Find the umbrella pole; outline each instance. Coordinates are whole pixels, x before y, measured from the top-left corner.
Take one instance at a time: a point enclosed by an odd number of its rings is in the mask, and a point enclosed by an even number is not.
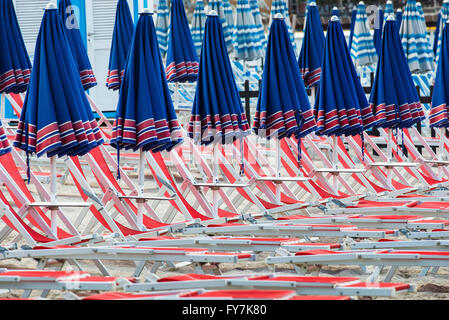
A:
[[[178,108],[179,108],[179,82],[176,82],[175,85],[175,107]]]
[[[440,134],[439,149],[438,160],[441,161],[443,160],[444,146],[444,142],[445,128],[441,127],[440,130]],[[443,176],[443,170],[442,166],[439,166],[438,173],[438,177],[440,180]]]
[[[277,167],[276,165],[277,171],[277,177],[280,177],[281,165],[280,145],[280,140],[278,139],[276,139],[276,145]],[[281,189],[278,184],[275,185],[276,189],[276,199],[279,204],[281,203]]]
[[[313,86],[311,88],[311,93],[312,101],[311,103],[312,109],[315,103],[316,97],[316,88],[317,87]]]
[[[1,101],[0,114],[2,124],[3,126],[3,122],[5,119],[5,103],[6,97],[5,93],[1,93],[1,99],[0,97]]]
[[[392,160],[392,130],[390,127],[388,130],[387,153],[387,161],[389,164]],[[387,181],[390,187],[392,187],[392,181],[391,168],[386,168],[387,172]]]
[[[57,203],[56,202],[57,187],[56,164],[56,156],[52,156],[50,159],[50,170],[51,174],[50,179],[50,202],[53,204]],[[58,234],[57,233],[57,210],[55,207],[51,207],[50,211],[51,213],[51,229],[54,235]]]
[[[338,144],[337,136],[335,135],[331,138],[333,138],[333,149],[332,154],[333,158],[332,160],[333,168],[336,169],[338,168],[338,155],[337,142]],[[336,173],[333,177],[334,187],[334,191],[337,192],[337,177]]]
[[[218,184],[218,143],[214,143],[213,150],[213,184]],[[212,189],[213,195],[213,216],[214,218],[218,218],[218,207],[219,193],[216,187]]]
[[[139,197],[143,197],[144,189],[144,160],[145,162],[144,152],[141,148],[139,151],[139,163],[138,184],[138,195]],[[144,230],[143,219],[144,203],[143,199],[138,199],[137,202],[138,209],[137,218],[137,225],[140,230]]]

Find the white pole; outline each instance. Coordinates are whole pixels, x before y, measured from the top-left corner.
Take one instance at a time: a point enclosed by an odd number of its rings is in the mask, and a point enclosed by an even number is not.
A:
[[[280,145],[280,140],[278,139],[276,139],[276,145],[277,167],[276,165],[277,171],[277,177],[280,177],[281,165]],[[279,204],[281,203],[281,189],[277,183],[275,184],[276,188],[276,198]]]
[[[333,159],[332,161],[333,165],[333,169],[337,170],[338,168],[338,155],[337,142],[338,144],[337,136],[335,135],[331,138],[333,138],[333,149],[332,153]],[[334,184],[334,192],[337,192],[337,174],[334,174],[333,180]]]
[[[441,127],[443,128],[440,128],[440,137],[438,155],[438,160],[441,161],[443,160],[444,148],[444,142],[445,128]],[[441,165],[439,165],[438,168],[438,177],[440,180],[443,176],[443,169]]]
[[[6,95],[5,93],[1,93],[1,100],[0,115],[2,123],[3,125],[3,121],[5,120],[5,105]]]
[[[218,142],[215,142],[213,146],[213,184],[218,184]],[[213,187],[213,216],[214,218],[218,218],[218,206],[219,194],[217,189]]]
[[[311,93],[312,99],[311,104],[313,110],[314,103],[315,105],[316,95],[316,88],[317,87],[313,86],[311,88]]]
[[[52,156],[50,159],[50,170],[51,174],[50,179],[50,200],[52,204],[56,203],[57,186],[56,165],[56,156]],[[57,209],[51,209],[51,227],[52,231],[55,236],[57,235]]]
[[[175,107],[178,108],[179,108],[179,84],[177,81],[175,84]]]
[[[390,127],[388,130],[387,153],[387,161],[389,164],[392,160],[393,155],[392,154],[392,130]],[[391,168],[386,168],[387,172],[387,180],[390,187],[392,188],[392,179]]]
[[[139,197],[143,197],[144,191],[144,179],[145,175],[144,170],[144,163],[145,159],[144,152],[141,148],[139,151],[139,163],[138,184],[138,195]],[[138,199],[137,203],[138,209],[137,221],[137,225],[140,230],[144,230],[143,219],[144,202],[142,199]]]

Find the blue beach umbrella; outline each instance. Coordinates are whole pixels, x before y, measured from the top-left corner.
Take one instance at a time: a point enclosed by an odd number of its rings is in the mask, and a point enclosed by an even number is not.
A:
[[[338,7],[334,6],[331,12],[332,17],[333,16],[335,16],[339,17],[339,11]]]
[[[14,142],[14,146],[24,150],[28,154],[35,154],[39,157],[46,155],[46,157],[83,155],[104,142],[85,94],[76,64],[67,40],[67,34],[64,24],[55,6],[50,4],[45,11],[37,39],[32,73],[28,91],[26,95]]]
[[[235,24],[235,20],[233,10],[229,0],[221,0],[226,21],[230,30],[231,34],[235,33],[234,32]]]
[[[208,3],[208,11],[215,10],[220,18],[220,19],[222,26],[222,30],[224,38],[225,38],[226,46],[228,53],[230,53],[233,51],[234,47],[232,38],[233,34],[232,30],[232,26],[228,24],[223,3],[221,0],[210,0]]]
[[[329,23],[326,39],[323,57],[321,79],[315,103],[315,112],[317,120],[317,134],[322,135],[332,136],[353,135],[362,134],[362,132],[374,126],[376,122],[358,77],[347,47],[342,27],[339,21],[338,17],[334,16]]]
[[[2,124],[0,122],[0,156],[11,152],[11,147],[9,143],[9,141],[5,132]]]
[[[107,73],[106,86],[110,89],[115,90],[119,89],[122,81],[127,57],[132,38],[134,31],[134,25],[129,7],[127,1],[128,0],[119,0],[117,4],[115,21],[110,54],[108,71]]]
[[[386,3],[384,13],[384,20],[385,20],[391,15],[395,16],[394,8],[393,6],[393,2],[390,0],[388,0]]]
[[[377,11],[375,19],[374,32],[373,38],[374,44],[376,51],[376,53],[379,57],[382,38],[383,27],[384,23],[384,15],[383,11],[381,7],[378,7],[378,11]]]
[[[65,29],[67,40],[76,64],[84,89],[87,90],[97,85],[96,79],[90,63],[88,55],[82,39],[79,26],[75,16],[75,12],[74,8],[69,0],[59,0],[59,12]]]
[[[313,3],[308,6],[308,17],[306,23],[304,34],[304,40],[303,40],[298,62],[303,80],[306,87],[311,87],[319,83],[321,72],[321,65],[325,40],[324,32],[319,15],[318,9],[315,3]]]
[[[355,23],[357,14],[357,8],[354,8],[352,11],[351,16],[350,33],[348,43],[348,48],[351,48],[353,39]]]
[[[289,36],[292,43],[294,50],[296,55],[298,50],[290,22],[288,9],[287,2],[284,0],[274,0],[272,1],[271,10],[271,18],[272,18],[278,13],[280,13],[284,18],[285,16],[285,22],[287,26],[289,32]]]
[[[393,16],[389,16],[385,25],[382,42],[381,52],[369,101],[377,122],[378,127],[393,129],[397,128],[401,129],[410,127],[424,119],[424,114],[422,110],[419,98],[404,54],[399,35],[396,31],[396,24]]]
[[[278,140],[294,135],[300,141],[301,138],[316,130],[316,121],[302,80],[300,70],[292,46],[290,42],[287,28],[283,18],[280,14],[276,14],[271,25],[261,86],[254,120],[253,129],[256,134],[264,138],[270,139],[275,136]],[[300,147],[297,154],[300,155]]]
[[[435,84],[433,92],[431,107],[429,118],[430,127],[437,128],[449,127],[449,22],[447,19],[441,31],[441,35],[440,58],[437,67],[435,79]]]
[[[146,11],[140,15],[130,49],[118,103],[115,121],[112,134],[111,145],[118,149],[127,149],[157,152],[165,150],[169,151],[183,141],[180,135],[180,128],[172,102],[165,75],[161,54],[158,48],[156,31],[153,22],[152,13]]]
[[[402,9],[397,9],[396,14],[396,26],[399,33],[400,28],[402,24],[403,13]]]
[[[188,125],[188,135],[197,144],[207,145],[213,143],[229,143],[233,141],[237,138],[242,138],[251,133],[249,125],[242,105],[229,57],[227,53],[225,40],[220,19],[216,11],[212,11],[208,14],[201,56],[197,86],[190,121]]]
[[[354,25],[354,31],[350,49],[350,53],[354,63],[356,67],[369,65],[377,63],[377,57],[373,39],[369,29],[367,17],[365,4],[361,1],[357,6],[357,10],[356,19]]]
[[[237,0],[236,20],[234,30],[234,56],[236,60],[252,61],[263,57],[263,49],[257,35],[258,30],[254,20],[248,0]]]
[[[439,20],[437,23],[437,29],[442,31],[447,20],[449,20],[449,0],[445,0],[447,1],[444,1],[440,12],[438,16]],[[440,50],[442,37],[442,32],[437,31],[435,35],[436,43],[435,53],[436,63],[438,64]]]
[[[159,0],[157,10],[157,15],[156,28],[157,38],[160,50],[163,56],[165,56],[167,52],[168,48],[169,30],[169,8],[166,0]]]
[[[264,29],[262,22],[260,11],[258,3],[258,0],[249,0],[250,6],[254,19],[255,24],[257,29],[255,37],[257,38],[259,43],[263,50],[265,50],[267,41]]]
[[[196,51],[198,56],[200,55],[204,33],[206,18],[205,10],[203,0],[197,0],[193,15],[193,18],[191,31],[192,37]]]
[[[185,11],[184,5],[182,0],[171,0],[170,31],[165,74],[166,72],[167,81],[172,82],[191,82],[197,80],[198,68],[198,58],[192,38]]]
[[[432,48],[428,36],[421,19],[419,9],[415,0],[408,0],[404,11],[401,25],[399,31],[404,50],[410,69],[411,73],[425,73],[434,70],[434,58]]]
[[[437,53],[438,43],[440,35],[441,24],[442,20],[441,19],[441,11],[438,15],[436,25],[434,36],[433,46],[433,50],[435,57],[437,57]],[[444,3],[443,4],[444,6]]]
[[[20,93],[26,91],[29,82],[31,70],[31,64],[18,23],[12,0],[4,0],[0,2],[0,42],[2,43],[2,47],[0,51],[0,93]]]

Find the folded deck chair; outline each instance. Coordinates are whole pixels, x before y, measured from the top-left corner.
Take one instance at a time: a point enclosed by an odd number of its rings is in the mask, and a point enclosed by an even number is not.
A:
[[[403,292],[412,292],[416,291],[415,286],[403,283],[388,283],[384,282],[372,283],[363,282],[358,277],[311,276],[280,276],[275,274],[261,275],[239,275],[219,276],[199,274],[186,274],[177,276],[170,276],[135,284],[131,282],[123,285],[124,292],[153,291],[161,291],[185,289],[206,289],[210,290],[225,289],[237,289],[242,290],[246,289],[281,290],[294,289],[297,295],[334,296],[394,296],[398,293]]]
[[[110,291],[115,290],[122,279],[129,283],[135,282],[135,278],[106,277],[92,276],[89,273],[81,271],[63,271],[41,270],[12,270],[0,269],[0,288],[11,290],[24,290],[23,298],[29,297],[33,290],[37,290],[42,291],[41,297],[45,298],[52,290],[61,291]]]
[[[390,267],[384,280],[386,282],[390,281],[397,270],[399,266],[405,266],[422,267],[421,275],[425,275],[432,268],[449,267],[449,252],[442,251],[412,250],[399,250],[386,249],[382,250],[369,250],[337,251],[315,250],[297,252],[294,256],[271,256],[266,259],[267,265],[286,264],[293,264],[297,272],[305,274],[309,266],[314,265],[322,266],[337,265],[374,266],[376,267],[371,275],[371,279],[377,278],[384,267]]]
[[[126,245],[128,246],[106,246],[84,247],[67,246],[47,247],[35,247],[31,249],[3,250],[0,254],[0,259],[14,259],[30,258],[39,259],[38,269],[44,269],[49,259],[58,259],[61,263],[61,269],[65,262],[73,264],[78,268],[81,266],[75,262],[78,260],[89,260],[94,262],[103,276],[110,276],[111,274],[103,264],[102,260],[125,261],[129,261],[138,262],[133,276],[138,278],[148,262],[153,262],[151,272],[155,273],[163,263],[169,263],[172,267],[176,263],[189,264],[193,264],[196,272],[203,273],[203,265],[209,263],[215,264],[222,263],[237,263],[243,261],[255,261],[255,255],[250,253],[241,253],[213,252],[203,248],[143,247]]]

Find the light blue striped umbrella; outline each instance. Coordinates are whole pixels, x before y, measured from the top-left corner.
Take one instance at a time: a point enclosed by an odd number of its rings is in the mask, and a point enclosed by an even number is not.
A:
[[[235,48],[234,52],[236,60],[252,61],[263,57],[263,49],[257,37],[257,27],[254,20],[248,0],[237,0],[237,9],[236,20],[234,30],[234,44]]]
[[[439,29],[440,31],[438,35],[437,41],[436,56],[436,64],[438,64],[440,51],[441,47],[441,43],[443,32],[442,32],[444,27],[446,23],[449,19],[449,1],[445,0],[443,3],[440,13],[439,25]]]
[[[200,55],[201,51],[202,43],[204,34],[206,18],[205,10],[203,0],[197,0],[193,15],[193,19],[191,29],[192,37],[198,56]]]
[[[255,36],[261,44],[263,51],[265,51],[267,40],[262,22],[260,11],[258,3],[258,0],[249,0],[251,10],[254,18],[255,24],[257,28],[257,32]]]
[[[298,55],[298,49],[294,36],[290,21],[287,3],[285,0],[274,0],[272,1],[271,12],[271,19],[269,20],[272,20],[274,16],[278,13],[280,13],[285,19],[290,38],[296,55]]]
[[[354,32],[350,50],[351,57],[356,67],[374,64],[377,62],[377,56],[374,44],[373,38],[370,33],[366,11],[365,5],[362,1],[358,3],[356,18],[354,26]]]
[[[169,8],[166,0],[159,0],[157,11],[156,31],[157,37],[158,42],[160,50],[164,57],[168,49],[169,26]]]
[[[406,5],[403,13],[401,25],[399,31],[405,55],[406,55],[409,66],[412,73],[425,73],[434,70],[434,57],[432,48],[425,29],[424,28],[420,15],[419,9],[415,0],[409,0]]]
[[[232,30],[227,21],[225,13],[225,9],[222,1],[220,0],[210,0],[208,4],[208,8],[207,11],[209,12],[214,9],[217,13],[220,19],[222,26],[223,35],[225,40],[226,46],[228,53],[232,52],[234,48],[232,40]]]
[[[386,3],[384,13],[384,20],[386,21],[389,16],[392,15],[395,17],[395,14],[393,4],[391,0],[388,0]]]
[[[232,34],[234,33],[235,21],[234,13],[231,5],[229,1],[230,0],[221,0],[225,16],[226,20],[227,23],[231,31],[231,35]]]

